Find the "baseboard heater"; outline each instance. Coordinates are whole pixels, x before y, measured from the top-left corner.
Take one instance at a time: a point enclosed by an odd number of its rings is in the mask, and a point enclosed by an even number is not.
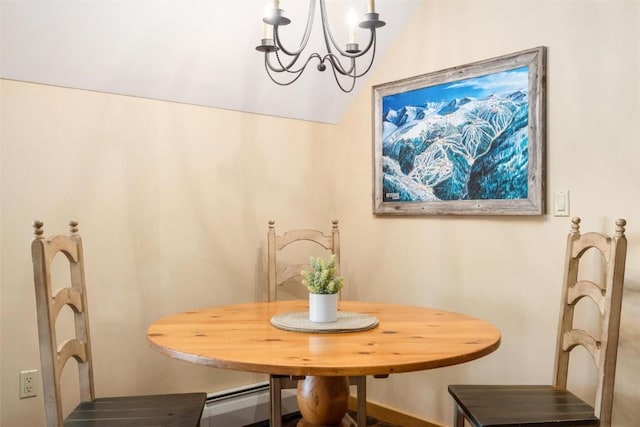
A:
[[[201,422],[201,427],[240,427],[267,420],[269,416],[269,382],[261,382],[212,393],[208,395]],[[298,411],[295,390],[283,390],[282,397],[282,415]]]

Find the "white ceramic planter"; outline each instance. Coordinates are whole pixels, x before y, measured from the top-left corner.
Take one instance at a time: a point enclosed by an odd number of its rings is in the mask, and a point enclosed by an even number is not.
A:
[[[337,320],[338,298],[338,294],[317,294],[309,293],[309,320],[313,322],[324,323],[334,322]]]

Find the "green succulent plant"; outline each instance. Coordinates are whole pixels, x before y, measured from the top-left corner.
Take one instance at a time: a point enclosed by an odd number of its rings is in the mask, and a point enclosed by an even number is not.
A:
[[[329,261],[319,258],[310,257],[310,264],[313,271],[301,271],[302,283],[308,289],[310,293],[319,294],[334,294],[339,292],[343,287],[343,277],[335,277],[336,271],[335,266],[336,256],[332,255]]]

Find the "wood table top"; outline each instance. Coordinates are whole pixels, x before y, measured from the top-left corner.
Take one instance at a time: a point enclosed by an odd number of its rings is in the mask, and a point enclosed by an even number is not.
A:
[[[240,304],[213,307],[176,314],[158,320],[148,327],[147,336],[151,346],[171,357],[197,364],[242,371],[288,375],[342,376],[380,375],[429,369],[467,362],[489,354],[500,346],[500,332],[496,327],[485,321],[462,314],[430,308],[393,304],[346,301],[339,301],[339,310],[368,314],[378,318],[379,326],[369,331],[322,334],[284,331],[271,325],[270,320],[275,314],[308,310],[308,301],[299,300]]]

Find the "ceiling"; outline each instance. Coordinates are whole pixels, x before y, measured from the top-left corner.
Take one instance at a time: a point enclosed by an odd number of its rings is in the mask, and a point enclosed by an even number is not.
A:
[[[369,87],[359,81],[351,94],[345,94],[337,86],[329,69],[322,74],[316,70],[317,62],[312,62],[301,78],[290,86],[278,86],[268,78],[264,69],[264,55],[254,50],[263,35],[262,16],[266,0],[2,0],[0,6],[0,77],[8,79],[234,110],[336,124],[347,108],[354,94]],[[388,25],[378,30],[377,63],[422,0],[376,0],[376,10]],[[300,0],[280,0],[280,6],[293,23],[281,30],[282,38],[294,47],[301,40],[309,4]],[[352,8],[364,15],[366,0],[327,0],[332,29],[338,40],[347,40],[346,14]],[[315,12],[314,34],[310,41],[309,52],[325,52],[320,32],[319,10]],[[361,46],[368,38],[366,30],[358,30],[357,36]]]

